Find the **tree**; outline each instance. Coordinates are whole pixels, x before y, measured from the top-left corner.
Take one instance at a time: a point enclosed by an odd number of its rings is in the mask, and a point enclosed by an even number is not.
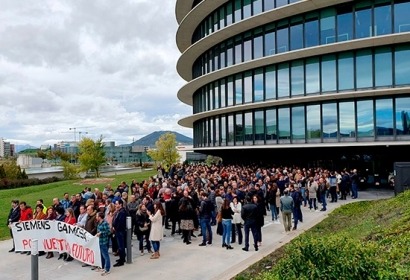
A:
[[[102,136],[97,140],[95,141],[90,138],[85,137],[80,141],[79,146],[79,155],[80,167],[81,171],[89,172],[90,170],[95,172],[95,176],[98,177],[100,176],[100,168],[106,161],[105,156],[104,145],[102,142]]]
[[[157,149],[151,149],[147,151],[148,156],[157,162],[159,162],[164,166],[170,166],[175,163],[179,160],[180,156],[176,148],[177,144],[176,139],[176,135],[172,133],[168,133],[161,135],[159,139],[155,143]]]
[[[205,162],[207,166],[209,166],[220,163],[221,161],[222,163],[222,158],[210,155],[208,155]]]

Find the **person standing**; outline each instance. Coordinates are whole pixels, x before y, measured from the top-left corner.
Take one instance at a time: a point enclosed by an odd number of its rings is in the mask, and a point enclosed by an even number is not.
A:
[[[241,216],[244,221],[245,243],[245,247],[242,248],[242,250],[247,251],[249,250],[249,231],[251,231],[253,236],[254,244],[255,251],[258,251],[258,237],[257,224],[256,226],[258,212],[257,205],[252,202],[252,198],[248,195],[246,198],[246,203],[242,208],[241,212]]]
[[[312,177],[309,178],[308,187],[309,204],[309,208],[311,212],[312,211],[312,207],[316,212],[318,208],[317,205],[317,195],[318,185],[316,181],[316,180],[312,179],[314,178]]]
[[[322,176],[319,180],[319,184],[318,186],[319,188],[320,198],[322,205],[322,209],[319,211],[325,211],[327,210],[326,205],[327,207],[326,194],[328,189],[328,185],[326,181],[325,181],[323,177]]]
[[[191,244],[190,239],[189,241],[191,233],[194,228],[194,221],[193,223],[194,215],[194,210],[193,210],[191,205],[188,200],[183,200],[179,207],[180,227],[181,231],[182,229],[182,234],[183,242],[187,245]]]
[[[15,245],[13,237],[12,229],[12,225],[20,220],[20,214],[19,201],[17,200],[12,200],[11,203],[11,208],[8,217],[7,224],[10,230],[10,234],[12,239],[13,239],[13,245],[12,249],[9,250],[9,252],[15,252]]]
[[[101,255],[102,268],[102,272],[101,276],[104,276],[110,274],[110,266],[111,268],[110,257],[108,251],[109,243],[110,227],[108,223],[104,220],[104,213],[100,212],[99,212],[96,219],[98,224],[97,227],[97,232],[96,236],[99,237],[99,243]]]
[[[358,197],[358,191],[359,177],[356,169],[354,169],[350,177],[351,185],[351,195],[352,199],[357,199]]]
[[[115,202],[116,212],[112,224],[112,229],[116,236],[118,247],[119,258],[116,263],[112,266],[116,267],[123,266],[126,260],[125,249],[126,227],[126,216],[127,216],[125,208],[123,206],[124,202],[120,199]]]
[[[20,222],[32,220],[33,218],[33,212],[31,207],[26,204],[27,203],[23,201],[19,203],[20,209]],[[26,251],[28,252],[21,252],[21,254],[24,254],[31,255],[31,251]]]
[[[234,249],[231,245],[231,241],[232,223],[232,216],[234,213],[230,206],[230,200],[227,198],[225,198],[221,209],[222,221],[223,230],[222,241],[222,247],[226,247],[227,251],[229,249]]]
[[[147,212],[151,221],[151,225],[150,238],[154,252],[152,256],[151,255],[151,259],[158,259],[160,256],[160,241],[162,240],[163,236],[163,231],[162,218],[165,214],[165,212],[162,205],[160,201],[156,201],[154,205],[154,214],[147,210]]]
[[[242,205],[237,196],[233,196],[233,200],[230,204],[230,206],[233,212],[234,212],[233,217],[232,224],[233,222],[232,229],[232,243],[236,243],[236,233],[238,236],[238,244],[242,246],[242,241],[243,237],[242,232],[242,221],[243,223],[241,216]]]
[[[146,241],[146,249],[147,247],[148,252],[152,253],[151,249],[151,245],[149,240],[149,236],[151,227],[151,223],[148,215],[146,205],[141,203],[138,208],[136,215],[136,221],[137,235],[139,242],[139,249],[142,256],[144,253],[144,238]]]
[[[281,197],[280,202],[280,209],[282,213],[284,226],[285,227],[285,231],[288,232],[291,230],[292,224],[292,214],[294,206],[294,202],[292,198],[292,197],[289,196],[289,190],[285,189],[283,193],[285,195]]]
[[[212,212],[214,208],[214,206],[212,202],[208,199],[208,194],[202,191],[201,196],[201,201],[199,210],[200,222],[202,237],[202,243],[199,244],[199,246],[206,246],[207,244],[207,233],[209,237],[208,240],[208,245],[212,245],[212,235],[211,222]],[[229,202],[228,205],[229,207]]]

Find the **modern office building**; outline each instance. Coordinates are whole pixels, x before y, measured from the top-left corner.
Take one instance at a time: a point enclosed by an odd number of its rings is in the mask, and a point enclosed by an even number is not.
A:
[[[389,170],[394,161],[409,161],[410,140],[410,1],[380,0],[351,1],[347,0],[211,0],[196,1],[176,0],[176,16],[179,26],[176,37],[177,45],[181,53],[177,66],[178,74],[188,82],[178,91],[178,99],[193,107],[193,114],[179,121],[181,126],[194,128],[194,151],[219,156],[225,161],[262,161],[319,164],[331,165],[338,168],[352,166]]]

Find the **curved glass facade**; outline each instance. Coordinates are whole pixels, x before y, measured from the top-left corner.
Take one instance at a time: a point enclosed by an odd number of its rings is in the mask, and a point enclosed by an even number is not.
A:
[[[194,125],[194,146],[199,147],[242,146],[287,144],[298,143],[315,143],[399,140],[410,140],[410,96],[370,99],[356,99],[333,102],[323,102],[274,107],[220,115],[198,121]]]
[[[201,22],[195,31],[191,42],[194,43],[211,34],[232,24],[267,11],[300,1],[302,0],[235,0],[231,0],[221,6]],[[196,6],[200,1],[194,1],[194,6]]]
[[[355,91],[363,89],[375,89],[410,85],[410,44],[400,44],[402,45],[364,49],[302,59],[247,71],[226,77],[208,84],[196,91],[193,97],[193,112],[198,113],[238,105],[312,95],[329,94],[346,91]]]
[[[305,48],[347,41],[397,33],[410,32],[410,0],[394,4],[389,0],[375,0],[371,1],[358,1],[327,8],[281,20],[277,22],[270,23],[242,33],[217,44],[211,49],[203,54],[195,61],[192,72],[194,78],[237,64],[273,55]]]
[[[230,0],[213,10],[205,5],[197,5],[202,1],[194,1],[198,14],[208,15],[197,27],[192,38],[192,45],[214,32],[225,29],[226,33],[210,37],[183,54],[177,68],[185,79],[192,70],[193,76],[178,94],[179,99],[193,107],[193,114],[183,119],[179,123],[194,130],[194,149],[205,153],[234,156],[238,150],[263,157],[269,157],[265,151],[281,151],[285,156],[293,145],[314,155],[317,148],[326,149],[350,147],[353,155],[370,146],[376,151],[381,147],[386,150],[390,146],[394,146],[399,150],[401,146],[410,144],[410,42],[406,42],[410,32],[410,0],[358,0],[310,11],[305,10],[312,5],[292,4],[300,1],[290,0]],[[229,39],[221,39],[229,30],[235,30]],[[265,23],[268,15],[280,20]],[[318,6],[327,6],[331,4],[317,0]],[[282,19],[284,11],[293,16]],[[193,65],[184,62],[197,58]],[[256,16],[269,10],[270,14]],[[238,29],[241,25],[243,29],[238,35]],[[275,9],[287,5],[285,9]],[[389,160],[397,159],[392,155]],[[317,48],[324,45],[330,47]],[[381,151],[378,156],[383,157]]]

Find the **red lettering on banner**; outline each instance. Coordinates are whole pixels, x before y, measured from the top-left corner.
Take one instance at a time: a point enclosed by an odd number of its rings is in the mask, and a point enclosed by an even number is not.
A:
[[[53,238],[49,239],[44,239],[43,242],[44,249],[47,251],[66,251],[67,244],[68,244],[65,239],[62,239]]]
[[[83,262],[94,264],[95,260],[95,255],[94,251],[88,248],[86,248],[78,244],[73,244],[71,252],[71,255],[75,258]]]
[[[23,248],[26,249],[30,249],[31,247],[31,239],[24,239],[22,240],[23,246]]]

